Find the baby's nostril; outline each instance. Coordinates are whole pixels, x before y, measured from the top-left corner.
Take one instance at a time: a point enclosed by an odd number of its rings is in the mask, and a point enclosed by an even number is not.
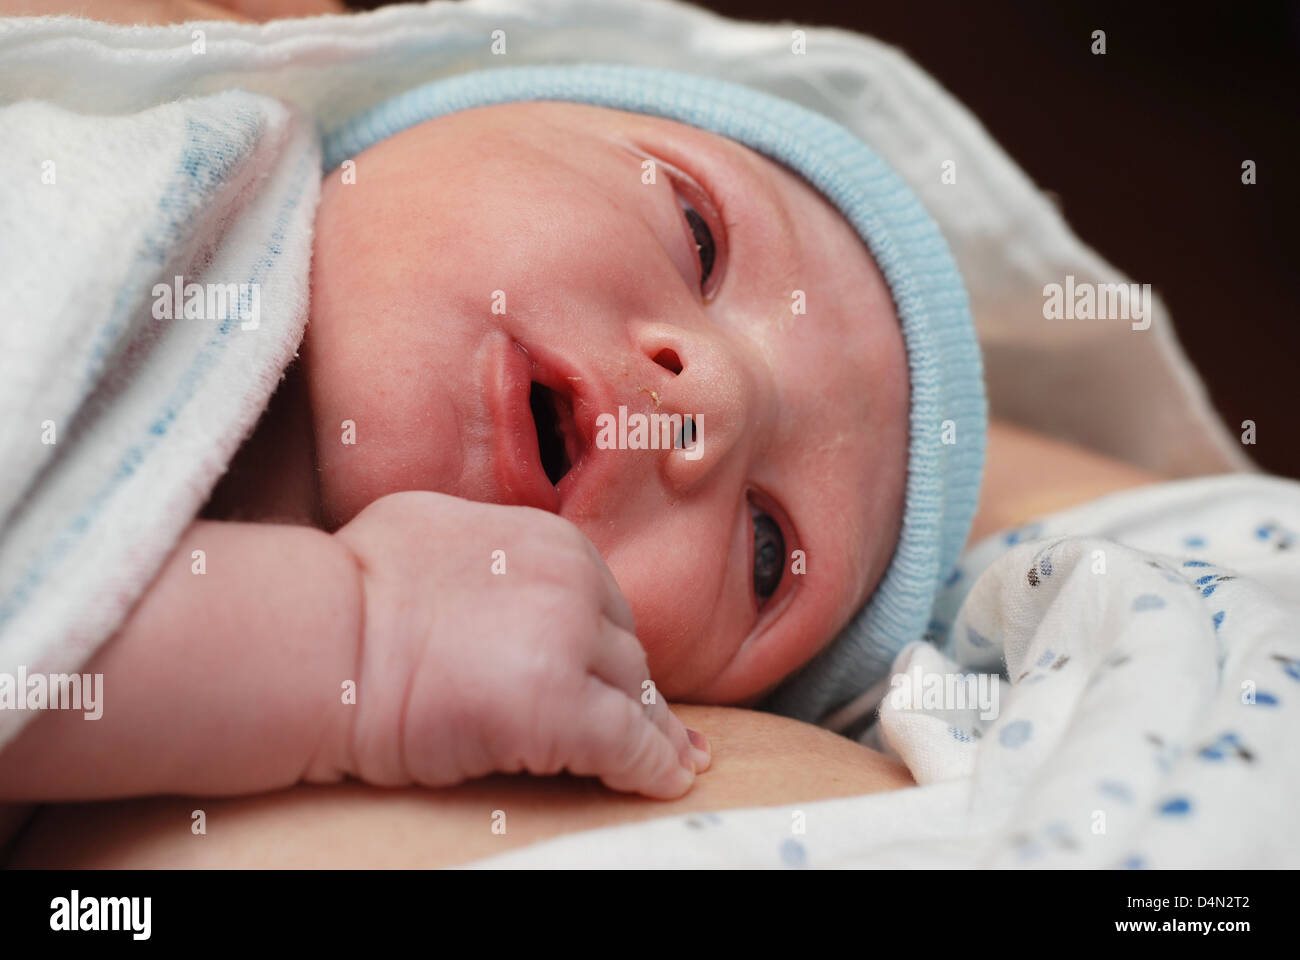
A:
[[[683,366],[676,352],[671,349],[666,348],[659,351],[653,358],[655,363],[668,370],[675,375],[681,374]]]

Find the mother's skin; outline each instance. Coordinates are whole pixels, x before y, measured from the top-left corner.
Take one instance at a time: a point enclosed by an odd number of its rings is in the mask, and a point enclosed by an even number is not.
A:
[[[382,789],[354,783],[332,786],[303,786],[264,796],[220,799],[162,798],[41,807],[10,849],[10,867],[430,867],[455,865],[566,833],[687,812],[798,803],[896,789],[914,784],[905,768],[882,755],[815,726],[754,711],[721,707],[678,705],[673,708],[683,722],[706,733],[713,750],[713,766],[684,798],[666,803],[608,791],[596,781],[565,777],[496,776],[447,789]],[[988,465],[972,539],[1110,492],[1163,479],[1154,474],[997,422],[990,427]],[[206,813],[206,835],[193,835],[191,815],[197,809]],[[505,812],[506,833],[492,833],[494,810]],[[6,810],[0,806],[0,837],[4,836]]]
[[[11,867],[133,867],[416,868],[450,866],[568,832],[680,813],[844,796],[912,785],[904,767],[837,734],[784,718],[740,709],[678,705],[674,709],[683,722],[707,732],[713,751],[713,767],[684,798],[666,803],[610,791],[593,779],[499,775],[442,790],[376,788],[355,782],[337,786],[305,786],[259,797],[227,799],[165,798],[44,808],[18,843]],[[207,834],[199,837],[191,832],[192,810],[205,811]],[[504,811],[506,832],[493,834],[494,811]]]

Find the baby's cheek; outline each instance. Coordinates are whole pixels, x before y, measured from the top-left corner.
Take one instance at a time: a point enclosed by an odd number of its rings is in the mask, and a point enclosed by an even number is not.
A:
[[[651,676],[658,690],[669,700],[687,698],[708,683],[730,660],[743,627],[734,612],[718,602],[716,561],[698,551],[665,561],[662,554],[656,554],[652,563],[632,561],[624,554],[618,554],[610,565],[635,614],[638,638],[646,652]]]
[[[636,618],[638,639],[646,651],[651,677],[663,695],[671,699],[682,696],[690,686],[691,662],[698,634],[694,628],[695,615],[683,609],[687,604],[660,596],[639,596],[629,600]]]

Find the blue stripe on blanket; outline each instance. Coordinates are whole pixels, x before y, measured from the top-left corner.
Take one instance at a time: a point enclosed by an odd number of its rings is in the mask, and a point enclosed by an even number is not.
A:
[[[193,221],[211,201],[221,185],[228,182],[246,159],[265,131],[265,117],[256,110],[244,109],[231,113],[228,126],[218,127],[193,117],[186,117],[187,144],[177,169],[157,203],[162,222],[144,236],[139,254],[119,288],[108,323],[100,328],[82,376],[83,397],[92,390],[113,350],[121,345],[120,338],[133,312],[140,309],[144,291],[150,290],[175,246],[194,226]]]
[[[239,320],[237,313],[225,319],[195,356],[157,413],[148,423],[144,437],[125,451],[116,469],[44,551],[32,559],[24,574],[0,602],[0,628],[25,608],[50,572],[83,537],[116,489],[140,467],[212,369],[227,343],[229,334]],[[276,218],[275,227],[263,253],[255,263],[247,282],[260,283],[270,270],[281,253],[290,217],[302,198],[302,188],[310,177],[319,175],[307,154],[299,161],[293,180],[301,186],[282,206]],[[204,169],[215,171],[222,164],[229,165],[230,157],[224,153],[211,151],[211,141],[202,143],[197,125],[188,132],[190,142],[182,156],[177,175],[160,201],[160,210],[168,210],[168,199],[178,184],[191,184],[205,176]],[[190,212],[181,205],[168,213],[174,219],[169,228]],[[141,259],[149,255],[149,249],[141,252]]]

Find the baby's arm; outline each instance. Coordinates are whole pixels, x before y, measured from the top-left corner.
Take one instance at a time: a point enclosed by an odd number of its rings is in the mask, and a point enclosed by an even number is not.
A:
[[[362,611],[360,576],[349,550],[333,536],[307,527],[198,521],[192,525],[123,626],[80,672],[103,673],[103,717],[88,721],[80,711],[49,711],[37,717],[0,754],[0,800],[54,801],[168,793],[247,793],[339,777],[345,760],[328,752],[332,745],[345,743],[349,708],[341,703],[341,683],[355,674]],[[191,550],[204,550],[206,573],[192,573]]]
[[[644,652],[635,638],[630,610],[601,558],[577,528],[557,516],[526,508],[480,504],[432,493],[408,492],[381,498],[333,535],[306,527],[210,522],[194,523],[122,628],[80,672],[103,673],[103,715],[92,722],[76,711],[52,711],[37,718],[0,755],[0,801],[52,801],[169,793],[237,794],[355,776],[377,785],[448,785],[495,771],[595,775],[616,789],[660,797],[679,797],[709,761],[649,684]],[[191,550],[205,552],[206,573],[192,573]]]

